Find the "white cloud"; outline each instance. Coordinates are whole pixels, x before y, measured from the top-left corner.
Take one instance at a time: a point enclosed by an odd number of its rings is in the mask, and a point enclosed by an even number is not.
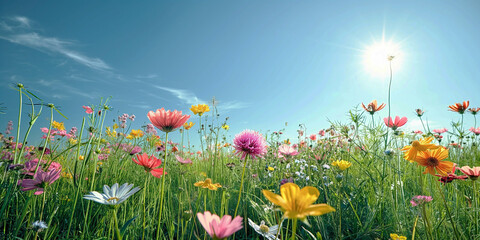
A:
[[[189,105],[193,105],[203,103],[205,103],[205,101],[201,100],[193,93],[187,90],[180,89],[176,89],[164,87],[156,85],[154,85],[155,88],[163,90],[169,92],[184,102]]]
[[[60,54],[76,62],[93,69],[100,70],[111,70],[111,67],[102,60],[98,58],[89,57],[79,52],[70,49],[72,43],[52,37],[46,37],[32,31],[30,27],[30,21],[27,17],[17,16],[11,19],[14,24],[10,25],[5,22],[0,22],[0,27],[9,33],[5,33],[0,32],[0,38],[16,44],[32,48],[40,51]],[[23,31],[17,31],[19,27]],[[10,33],[15,32],[17,33]]]

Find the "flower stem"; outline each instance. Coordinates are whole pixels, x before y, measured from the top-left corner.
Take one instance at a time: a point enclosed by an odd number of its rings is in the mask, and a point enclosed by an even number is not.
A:
[[[244,163],[242,175],[240,188],[238,197],[237,204],[234,215],[233,216],[233,217],[237,216],[237,213],[240,202],[241,195],[243,187],[245,171],[246,169],[248,155],[246,155],[244,159]]]
[[[20,132],[21,119],[22,109],[22,87],[19,87],[19,112],[17,124],[18,124],[16,138],[15,152],[14,159],[14,164],[17,164],[20,156],[18,153],[18,147]]]
[[[440,185],[438,185],[442,183],[438,182],[440,183],[438,184],[436,184],[439,191],[442,197],[442,199],[444,203],[445,208],[453,229],[455,233],[455,236],[457,240],[461,239],[457,230],[451,214],[448,207],[443,191],[440,187]]]
[[[117,210],[116,207],[113,211],[114,223],[115,227],[115,231],[117,238],[117,240],[122,240],[122,236],[118,226]]]
[[[297,220],[297,218],[294,218],[293,221],[292,233],[291,240],[295,240],[296,236]]]
[[[147,176],[147,178],[144,183],[143,203],[143,216],[142,233],[142,240],[145,239],[145,231],[146,213],[146,201],[147,187],[147,183],[149,179],[149,175],[145,175]]]
[[[476,195],[476,181],[474,180],[472,180],[473,184],[473,196],[474,204],[475,224],[475,237],[478,233],[478,220],[477,205],[478,203]]]
[[[168,152],[168,144],[167,146],[168,140],[168,132],[166,132],[165,143],[165,153],[163,165],[163,171],[161,189],[161,193],[160,206],[158,220],[157,228],[156,239],[158,240],[160,235],[160,228],[162,216],[164,199],[165,181],[166,167],[166,163]]]

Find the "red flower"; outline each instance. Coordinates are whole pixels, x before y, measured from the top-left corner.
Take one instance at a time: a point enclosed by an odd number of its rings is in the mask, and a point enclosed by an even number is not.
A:
[[[469,101],[464,101],[463,104],[459,103],[455,103],[455,105],[450,105],[449,107],[451,112],[452,111],[457,112],[461,114],[463,114],[467,109],[469,105]]]
[[[132,159],[135,163],[144,167],[145,171],[150,173],[155,177],[159,178],[164,174],[163,169],[164,168],[155,168],[162,164],[162,160],[158,159],[153,155],[149,157],[146,153],[141,154],[143,155],[138,154],[136,157],[138,159],[132,158]]]
[[[405,117],[399,118],[401,117],[397,116],[395,117],[395,121],[393,122],[391,117],[385,118],[384,117],[384,121],[387,127],[392,128],[392,130],[396,130],[399,127],[401,127],[406,124],[407,120],[407,118]]]
[[[480,110],[480,108],[469,108],[468,111],[470,111],[472,115],[476,115]]]

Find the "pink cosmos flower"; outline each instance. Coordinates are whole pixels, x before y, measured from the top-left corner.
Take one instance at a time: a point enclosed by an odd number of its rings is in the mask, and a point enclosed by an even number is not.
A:
[[[43,127],[45,128],[40,128],[43,133],[48,133],[48,128],[47,128]]]
[[[286,145],[288,144],[284,144],[280,146],[278,150],[281,155],[293,156],[298,155],[298,151],[292,146]]]
[[[385,118],[384,117],[384,121],[387,127],[392,128],[390,129],[395,130],[399,127],[401,127],[406,124],[407,120],[407,118],[405,117],[399,118],[401,117],[397,116],[395,117],[395,121],[393,122],[391,117]]]
[[[85,113],[90,114],[94,113],[93,112],[93,109],[92,111],[91,107],[87,106],[83,106],[81,107],[85,109]]]
[[[429,202],[433,200],[434,199],[430,196],[426,196],[418,195],[419,196],[414,196],[410,202],[412,205],[412,207],[419,206],[417,205],[422,205]]]
[[[235,150],[236,150],[236,154],[240,155],[243,160],[248,154],[252,159],[256,159],[256,157],[260,157],[264,155],[267,151],[266,142],[261,134],[252,130],[244,130],[244,131],[236,135],[233,141]]]
[[[325,137],[325,132],[326,134],[325,130],[320,130],[318,134],[319,135],[323,137],[324,135]]]
[[[200,222],[208,234],[214,239],[223,239],[227,238],[242,228],[242,222],[243,218],[239,216],[235,217],[232,221],[232,217],[229,215],[224,215],[221,219],[217,214],[212,214],[208,211],[201,213],[197,213],[197,216]]]
[[[25,179],[22,181],[22,185],[23,189],[20,189],[23,191],[36,190],[34,194],[36,195],[40,195],[44,192],[44,188],[49,185],[56,181],[60,176],[60,171],[62,170],[52,170],[48,172],[44,172],[43,170],[39,169],[36,174],[35,174],[33,179]]]
[[[446,128],[442,128],[440,129],[436,129],[432,130],[432,132],[440,134],[444,133],[448,131]]]
[[[480,135],[480,127],[477,128],[471,127],[469,130],[476,135]]]
[[[145,171],[150,173],[155,177],[160,178],[163,174],[164,176],[163,168],[155,168],[162,164],[162,160],[158,159],[153,155],[149,157],[146,152],[142,154],[140,155],[141,154],[136,155],[136,159],[132,157],[132,159],[135,163],[144,167]]]
[[[480,175],[480,167],[475,167],[471,168],[468,166],[464,166],[458,169],[465,174],[469,176],[471,180],[477,180]]]
[[[309,137],[312,141],[316,141],[317,140],[317,136],[314,134],[310,135]]]
[[[192,164],[192,163],[191,159],[184,159],[181,157],[177,155],[175,155],[176,158],[178,162],[180,162],[182,164]]]
[[[166,111],[162,107],[161,109],[157,109],[156,112],[150,111],[149,111],[147,115],[152,124],[164,132],[171,132],[181,127],[187,122],[190,117],[190,115],[182,115],[182,112],[176,110],[172,112],[170,110]]]
[[[463,175],[459,176],[455,174],[456,170],[460,170],[457,165],[458,164],[454,163],[453,170],[453,171],[446,176],[444,176],[436,174],[435,176],[439,177],[439,181],[445,184],[448,183],[452,182],[452,181],[457,179],[462,180],[464,180],[469,177],[465,175]]]
[[[415,130],[414,133],[417,134],[423,134],[423,132],[419,130]]]

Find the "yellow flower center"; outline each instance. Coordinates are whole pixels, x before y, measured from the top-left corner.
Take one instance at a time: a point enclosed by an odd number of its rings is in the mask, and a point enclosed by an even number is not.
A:
[[[266,233],[269,232],[269,227],[263,224],[260,225],[260,230],[262,233]]]
[[[116,197],[112,197],[106,200],[109,202],[115,200],[119,201],[118,200],[120,199]]]
[[[427,160],[427,166],[431,167],[435,167],[439,165],[439,160],[437,158],[433,157],[429,157]]]

